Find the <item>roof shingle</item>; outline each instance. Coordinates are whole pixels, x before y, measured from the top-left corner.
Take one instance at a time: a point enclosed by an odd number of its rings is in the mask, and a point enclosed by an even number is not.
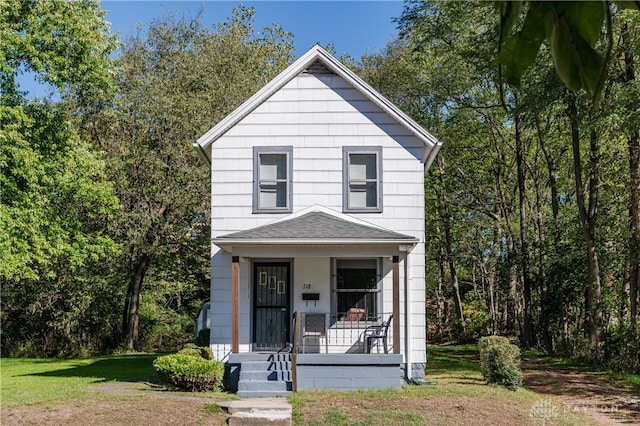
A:
[[[409,242],[415,241],[415,237],[391,231],[351,222],[317,210],[294,218],[224,235],[214,239],[219,241],[230,240],[265,240],[269,239],[280,240],[330,240],[334,239],[345,240],[387,240],[392,241],[405,240]]]

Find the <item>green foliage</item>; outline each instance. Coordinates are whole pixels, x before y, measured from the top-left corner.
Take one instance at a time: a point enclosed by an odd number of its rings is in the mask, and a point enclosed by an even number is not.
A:
[[[614,371],[640,374],[640,328],[631,324],[621,324],[612,330],[603,334],[603,360],[606,366]]]
[[[200,350],[196,348],[183,348],[185,349],[181,349],[178,353],[182,355],[193,356],[197,357],[202,358]]]
[[[575,91],[585,88],[595,99],[600,95],[605,81],[606,71],[612,48],[612,18],[609,3],[604,1],[573,2],[539,1],[526,2],[494,2],[501,15],[500,52],[497,59],[498,63],[505,66],[503,76],[508,83],[520,88],[520,80],[526,70],[533,64],[543,41],[547,40],[558,76],[568,88]],[[600,37],[604,24],[608,37],[604,53],[598,52],[594,46]],[[508,36],[514,24],[520,17],[522,3],[528,5],[521,29]],[[640,9],[639,2],[616,2],[622,8]]]
[[[196,345],[201,346],[206,346],[208,347],[210,343],[210,330],[209,328],[205,328],[201,330],[200,330],[195,340]]]
[[[496,345],[506,345],[510,343],[508,338],[504,336],[482,336],[478,341],[477,346],[479,354],[480,364],[484,379],[488,379],[484,372],[489,372],[489,364],[488,359],[489,347]]]
[[[507,338],[500,336],[488,336],[480,339],[478,345],[482,373],[486,382],[490,384],[497,384],[506,387],[507,389],[515,391],[522,382],[522,373],[520,369],[520,351],[518,347],[509,343]]]
[[[464,331],[461,336],[462,341],[471,341],[476,339],[480,336],[487,333],[490,326],[491,320],[486,302],[484,300],[481,295],[475,292],[470,292],[465,294],[462,304],[464,318],[463,325]]]
[[[169,385],[185,391],[204,391],[217,389],[221,386],[224,372],[224,364],[217,361],[206,360],[198,356],[194,356],[182,354],[173,354],[159,357],[152,363],[161,381]]]
[[[209,169],[192,146],[193,142],[260,88],[293,59],[291,37],[277,25],[258,31],[253,27],[254,9],[238,6],[229,19],[210,30],[202,26],[198,16],[189,20],[172,13],[155,19],[145,33],[125,40],[118,60],[116,81],[119,91],[113,110],[100,117],[100,137],[96,141],[106,152],[110,178],[115,184],[122,208],[116,219],[116,236],[126,249],[126,257],[121,259],[118,266],[128,285],[123,328],[126,346],[132,349],[157,345],[178,347],[192,338],[193,317],[209,286]],[[142,305],[147,294],[157,305],[157,309]],[[192,324],[187,331],[187,317]]]
[[[106,14],[97,1],[88,0],[76,1],[52,0],[40,1],[0,0],[0,84],[0,92],[5,96],[15,98],[21,96],[15,79],[18,74],[26,70],[35,73],[35,78],[40,82],[50,84],[63,94],[73,95],[77,103],[83,106],[100,105],[113,93],[113,71],[112,60],[109,56],[116,47],[116,36],[110,33],[109,24],[104,18]]]
[[[0,227],[6,232],[0,242],[0,255],[4,261],[0,264],[0,275],[4,280],[15,281],[59,278],[60,274],[76,272],[92,262],[109,257],[118,251],[117,244],[103,232],[102,225],[118,207],[112,184],[104,181],[104,163],[86,142],[82,141],[61,108],[46,104],[31,103],[24,106],[4,106],[0,107],[1,143],[0,162],[3,172],[0,178],[1,194]]]
[[[140,336],[139,349],[144,351],[165,352],[175,351],[193,339],[194,314],[186,307],[167,306],[167,300],[171,300],[162,290],[153,284],[150,288],[146,289],[143,295],[139,314],[140,326]]]
[[[206,347],[199,346],[192,344],[188,344],[183,348],[178,353],[186,355],[194,356],[202,358],[208,360],[213,360],[213,355],[211,350],[208,346]]]
[[[118,287],[109,281],[110,269],[121,248],[108,233],[105,226],[119,207],[112,184],[106,180],[104,161],[83,136],[74,121],[90,108],[93,112],[108,100],[113,89],[110,53],[116,45],[97,3],[88,1],[69,2],[52,0],[35,2],[0,1],[0,88],[2,103],[0,110],[0,188],[0,230],[0,277],[1,281],[3,353],[12,355],[55,356],[85,355],[103,351],[113,344],[113,328],[118,319],[111,304],[120,297]],[[38,81],[52,84],[59,92],[74,98],[77,108],[37,100],[27,101],[15,81],[17,75],[26,70],[33,71]]]

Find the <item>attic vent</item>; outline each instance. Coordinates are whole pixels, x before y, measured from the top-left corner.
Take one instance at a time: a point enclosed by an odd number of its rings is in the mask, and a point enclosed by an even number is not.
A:
[[[316,61],[308,67],[305,71],[306,73],[313,74],[332,74],[334,73],[325,66],[325,65],[318,61]]]

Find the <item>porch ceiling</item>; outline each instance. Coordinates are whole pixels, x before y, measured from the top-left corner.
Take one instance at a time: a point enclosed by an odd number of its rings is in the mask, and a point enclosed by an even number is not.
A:
[[[212,242],[224,249],[228,246],[249,245],[385,245],[413,246],[419,242],[417,238],[385,229],[345,220],[322,211],[313,211],[305,214],[247,230],[232,233],[213,238]]]

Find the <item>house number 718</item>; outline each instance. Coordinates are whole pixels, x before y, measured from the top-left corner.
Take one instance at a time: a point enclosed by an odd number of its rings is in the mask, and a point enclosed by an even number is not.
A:
[[[303,284],[303,289],[311,289],[311,284]]]

